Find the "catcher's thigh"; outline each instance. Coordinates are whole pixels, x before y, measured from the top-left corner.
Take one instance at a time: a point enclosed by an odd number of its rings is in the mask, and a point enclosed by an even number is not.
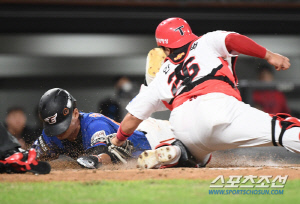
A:
[[[169,121],[165,120],[160,120],[152,118],[148,118],[148,119],[143,121],[138,127],[137,130],[143,131],[147,133],[146,136],[147,139],[150,144],[151,148],[151,149],[155,149],[155,147],[159,144],[163,142],[171,144],[174,140],[175,142],[174,135],[174,134],[171,128]]]
[[[271,123],[272,117],[268,114],[257,109],[253,108],[246,104],[237,100],[233,97],[218,93],[214,93],[199,97],[191,101],[186,102],[172,112],[171,118],[170,122],[174,128],[175,137],[180,140],[186,145],[193,155],[200,159],[209,153],[218,150],[222,150],[236,148],[267,146],[273,146],[272,139],[272,127]],[[300,128],[296,127],[287,130],[283,137],[283,145],[288,149],[295,152],[299,152],[300,148],[299,136]],[[279,135],[281,131],[281,126],[279,125],[279,121],[276,121],[275,130],[275,141],[279,141]]]
[[[274,141],[279,147],[279,137],[282,130],[282,125],[280,121],[276,120],[273,127],[272,122],[272,117],[268,114],[250,106],[242,102],[236,100],[232,97],[228,97],[227,103],[225,104],[228,109],[226,109],[227,113],[224,113],[229,116],[229,123],[225,124],[219,128],[214,128],[211,137],[212,141],[212,145],[217,147],[217,150],[222,149],[222,146],[224,146],[228,149],[235,148],[252,147],[269,146],[273,146],[272,137],[272,127],[274,130]],[[282,137],[282,143],[285,148],[291,151],[300,153],[300,142],[299,138],[300,128],[298,127],[293,127],[286,130]]]

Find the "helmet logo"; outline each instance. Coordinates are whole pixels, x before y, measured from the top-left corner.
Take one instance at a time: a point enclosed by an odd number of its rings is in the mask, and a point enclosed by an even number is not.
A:
[[[63,113],[64,117],[65,116],[69,114],[69,109],[68,108],[64,108]]]
[[[44,121],[50,124],[55,124],[56,122],[57,112],[55,115],[45,118]]]
[[[178,31],[179,31],[181,36],[185,35],[184,34],[184,33],[182,29],[183,28],[185,27],[183,25],[179,27],[174,30],[175,32]]]

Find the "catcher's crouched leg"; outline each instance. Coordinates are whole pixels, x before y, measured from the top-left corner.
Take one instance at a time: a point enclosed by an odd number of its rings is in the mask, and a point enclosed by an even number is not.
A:
[[[166,143],[162,143],[158,145],[155,149],[156,150],[149,150],[145,151],[139,156],[138,161],[138,167],[144,169],[156,169],[160,168],[181,167],[194,167],[192,168],[204,167],[209,161],[211,157],[211,155],[209,156],[207,161],[203,165],[199,165],[196,161],[192,154],[191,154],[181,141],[177,140],[175,140],[171,145]]]

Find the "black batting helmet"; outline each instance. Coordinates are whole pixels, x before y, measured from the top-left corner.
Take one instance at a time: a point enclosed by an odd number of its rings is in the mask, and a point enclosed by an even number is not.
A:
[[[63,89],[59,88],[53,88],[44,93],[40,100],[39,105],[39,116],[43,123],[44,131],[47,136],[55,136],[60,134],[64,132],[69,128],[72,118],[73,111],[76,106],[76,100],[70,93]]]

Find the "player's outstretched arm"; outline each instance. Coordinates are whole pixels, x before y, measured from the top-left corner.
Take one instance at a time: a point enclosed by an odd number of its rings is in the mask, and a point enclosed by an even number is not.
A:
[[[138,119],[138,118],[133,115],[129,113],[127,113],[127,114],[124,118],[118,130],[116,137],[113,138],[111,143],[117,146],[122,146],[127,138],[131,136],[136,129],[143,120]]]
[[[124,141],[123,140],[124,144],[121,146],[116,146],[112,143],[112,139],[116,137],[116,133],[111,134],[106,136],[104,141],[102,142],[106,145],[101,145],[95,146],[86,150],[86,154],[82,156],[77,159],[78,164],[79,164],[83,167],[91,169],[96,169],[104,165],[115,163],[127,163],[127,159],[128,160],[132,158],[132,152],[134,151],[134,147],[132,142],[128,140]]]
[[[287,70],[290,66],[290,63],[288,58],[279,54],[271,52],[272,51],[267,50],[266,54],[264,59],[268,61],[268,63],[274,66],[277,71],[283,70]]]

